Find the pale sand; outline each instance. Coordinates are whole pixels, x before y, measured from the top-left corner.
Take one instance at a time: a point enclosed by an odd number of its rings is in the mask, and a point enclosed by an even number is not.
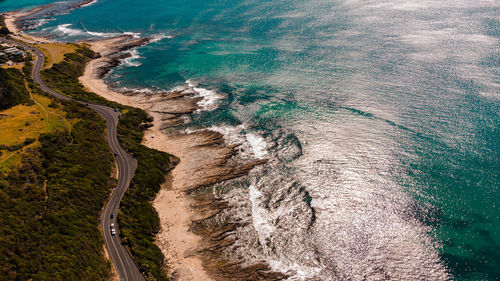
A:
[[[28,43],[33,44],[40,42],[45,43],[51,43],[55,41],[46,38],[27,34],[21,31],[15,23],[18,18],[28,15],[36,11],[38,9],[36,8],[26,12],[21,13],[11,12],[7,13],[4,19],[5,24],[7,28],[14,34],[9,35],[14,38]]]
[[[195,253],[200,241],[198,236],[189,231],[189,226],[194,215],[190,207],[192,202],[184,191],[186,186],[183,179],[190,177],[183,167],[190,162],[185,156],[187,147],[173,138],[169,138],[161,131],[159,118],[155,118],[154,125],[146,131],[144,145],[175,155],[181,159],[180,164],[173,170],[166,183],[162,188],[153,204],[159,215],[163,230],[157,235],[157,244],[165,255],[169,273],[175,275],[175,280],[212,280],[207,274],[203,268],[201,259],[197,256],[190,255],[189,253]],[[79,80],[88,90],[96,93],[109,100],[123,104],[138,107],[147,110],[147,105],[140,102],[136,98],[113,91],[102,80],[97,78],[95,74],[97,68],[103,64],[105,58],[100,58],[92,61],[86,66],[84,74]],[[114,45],[116,38],[102,41],[89,43],[94,51],[104,53]],[[155,114],[150,112],[153,118]]]
[[[105,58],[100,58],[92,60],[88,63],[84,71],[83,76],[79,77],[79,81],[83,84],[86,89],[99,95],[103,97],[108,100],[116,102],[121,104],[130,106],[134,106],[133,98],[111,90],[105,83],[102,79],[98,79],[95,74],[95,70],[104,64]]]
[[[190,168],[185,166],[191,161],[186,161],[185,154],[187,148],[185,140],[177,141],[167,138],[159,128],[160,124],[159,118],[155,118],[154,125],[146,131],[144,144],[149,147],[157,149],[175,155],[181,159],[180,164],[174,169],[159,193],[153,204],[159,215],[162,225],[162,229],[158,236],[157,243],[166,257],[169,272],[177,280],[212,280],[204,270],[201,259],[195,255],[201,238],[188,230],[192,220],[195,215],[190,207],[191,201],[184,191],[187,186],[184,180],[190,177],[185,174]],[[79,79],[86,89],[114,102],[130,106],[140,107],[147,109],[145,104],[130,96],[126,96],[110,89],[102,79],[98,79],[95,74],[97,69],[105,63],[106,58],[102,57],[88,62],[83,75]],[[30,12],[19,14],[10,12],[5,19],[5,23],[8,29],[14,33],[13,37],[29,43],[44,42],[53,42],[45,38],[28,35],[20,31],[15,22],[18,17],[25,15]],[[100,52],[104,57],[118,42],[123,41],[124,37],[119,37],[91,42],[87,42],[95,52]],[[111,280],[117,280],[118,276],[113,266]],[[115,170],[112,176],[118,176]],[[108,257],[106,249],[104,254]]]
[[[18,34],[20,31],[15,22],[17,18],[18,17],[22,15],[23,14],[17,14],[13,12],[11,12],[7,14],[6,15],[4,18],[4,22],[6,26],[9,31],[15,34]]]

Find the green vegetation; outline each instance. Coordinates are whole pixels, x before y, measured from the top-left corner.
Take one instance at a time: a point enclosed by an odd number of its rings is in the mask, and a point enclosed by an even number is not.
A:
[[[37,139],[40,134],[58,131],[68,131],[72,128],[70,122],[64,118],[65,112],[60,110],[47,107],[52,101],[51,99],[34,93],[41,92],[29,77],[32,66],[29,55],[22,70],[22,74],[18,69],[1,69],[0,71],[10,77],[15,77],[10,80],[0,80],[0,87],[3,91],[5,99],[1,99],[3,106],[8,108],[0,111],[0,175],[5,176],[8,171],[19,166],[21,163],[22,156],[28,149],[38,145]],[[34,145],[25,141],[30,139],[34,139]]]
[[[143,132],[148,127],[147,122],[152,121],[142,109],[128,108],[127,112],[121,116],[118,128],[118,137],[122,146],[138,160],[138,168],[129,188],[121,202],[118,219],[123,243],[128,246],[135,260],[139,264],[141,271],[145,272],[147,280],[168,280],[163,269],[164,265],[164,255],[154,242],[156,233],[160,230],[160,224],[157,212],[151,204],[164,181],[166,175],[172,166],[170,162],[171,156],[166,153],[148,148],[142,145]]]
[[[85,64],[97,55],[94,52],[84,45],[79,45],[75,52],[65,54],[64,58],[61,62],[53,64],[51,68],[44,70],[41,74],[46,84],[50,87],[57,90],[63,94],[81,101],[86,101],[96,103],[111,105],[116,105],[99,96],[84,89],[83,85],[79,82],[78,78],[83,75]]]
[[[49,69],[42,72],[42,76],[48,85],[64,94],[79,100],[102,104],[121,109],[125,113],[121,116],[118,128],[118,137],[122,146],[138,160],[138,168],[129,188],[121,202],[118,218],[123,243],[128,247],[133,257],[148,280],[168,280],[164,270],[164,255],[154,242],[156,234],[160,228],[158,215],[151,203],[165,180],[165,176],[171,167],[170,154],[147,148],[141,144],[144,133],[148,123],[152,121],[143,110],[124,106],[107,100],[91,92],[85,90],[77,78],[83,74],[85,64],[97,55],[85,46],[79,46],[74,53],[65,54],[64,60],[55,64]]]
[[[0,15],[0,35],[7,35],[11,33],[7,28],[5,25],[4,18],[4,16],[2,15]]]
[[[37,48],[42,51],[46,59],[44,68],[50,68],[54,63],[58,63],[62,62],[65,58],[65,54],[73,53],[78,49],[78,45],[74,44],[64,43],[45,43],[42,45],[38,45]]]
[[[6,69],[0,68],[0,110],[6,109],[19,104],[28,103],[30,99],[29,98],[29,93],[26,88],[25,83],[24,76],[22,72],[16,69],[12,68]]]
[[[50,105],[54,103],[52,99],[38,95],[33,94],[30,100],[34,105],[18,105],[0,112],[0,151],[3,145],[8,146],[22,144],[27,138],[37,138],[42,133],[53,132],[58,130],[61,131],[69,130],[71,125],[64,117],[66,113],[60,109],[50,108]]]
[[[0,117],[0,211],[0,280],[107,280],[110,275],[110,264],[103,256],[103,241],[98,228],[98,220],[101,209],[109,195],[110,189],[116,185],[116,181],[110,177],[113,158],[105,138],[106,122],[93,111],[79,104],[71,102],[61,103],[46,96],[42,92],[29,76],[32,66],[27,57],[22,72],[16,69],[0,69],[0,77],[7,77],[0,80],[2,109]]]
[[[5,63],[9,60],[7,56],[5,55],[1,56],[0,57],[0,64],[4,64]]]
[[[39,139],[41,146],[31,149],[23,155],[20,167],[0,179],[0,253],[2,257],[0,265],[2,280],[105,280],[109,277],[110,266],[103,255],[103,242],[97,226],[99,213],[109,194],[110,189],[114,184],[110,178],[112,159],[104,134],[106,126],[104,120],[91,110],[74,103],[66,103],[63,108],[67,113],[66,118],[77,120],[70,133],[58,131],[54,133],[42,134]]]

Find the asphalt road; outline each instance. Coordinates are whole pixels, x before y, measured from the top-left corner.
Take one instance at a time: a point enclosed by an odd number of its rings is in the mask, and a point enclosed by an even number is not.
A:
[[[111,149],[115,154],[119,173],[118,184],[114,190],[109,200],[102,210],[100,221],[106,246],[112,262],[120,279],[126,281],[140,281],[145,280],[126,248],[121,244],[121,240],[119,236],[119,229],[116,221],[116,217],[121,199],[128,187],[137,167],[137,161],[132,156],[122,149],[118,142],[116,133],[118,121],[118,117],[120,113],[109,107],[95,104],[88,104],[88,107],[93,109],[107,121],[107,138]],[[34,80],[41,88],[45,92],[60,99],[68,101],[73,99],[61,94],[47,86],[40,77],[40,71],[42,70],[44,62],[44,57],[41,51],[25,44],[6,39],[0,39],[0,41],[4,41],[18,46],[35,53],[37,57],[33,67],[32,75]],[[112,236],[110,228],[111,223],[114,223],[117,234]],[[111,220],[111,214],[115,215]]]

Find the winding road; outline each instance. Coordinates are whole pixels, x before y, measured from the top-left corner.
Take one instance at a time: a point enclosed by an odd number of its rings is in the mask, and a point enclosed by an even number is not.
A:
[[[111,149],[115,155],[118,166],[119,177],[118,184],[114,190],[109,200],[102,211],[100,220],[105,243],[107,249],[115,269],[121,281],[141,281],[145,280],[137,265],[133,260],[126,248],[122,244],[119,235],[112,235],[110,228],[111,223],[115,223],[115,230],[119,233],[116,217],[121,199],[128,187],[137,167],[137,161],[119,145],[116,133],[117,129],[118,119],[120,113],[109,107],[95,104],[87,103],[88,107],[94,110],[106,120],[107,124],[107,138]],[[36,59],[33,67],[32,74],[34,80],[41,88],[45,92],[59,99],[68,101],[73,99],[58,92],[47,86],[40,77],[40,73],[43,67],[44,61],[44,56],[41,51],[31,46],[12,40],[0,38],[1,41],[16,45],[26,50],[36,54]],[[81,103],[84,102],[74,100]],[[113,213],[113,218],[110,217]]]

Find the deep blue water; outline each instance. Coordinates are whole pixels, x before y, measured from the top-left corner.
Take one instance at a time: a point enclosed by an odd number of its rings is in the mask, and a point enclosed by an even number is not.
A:
[[[57,37],[61,41],[111,35],[128,32],[157,37],[159,41],[138,49],[135,57],[114,70],[107,79],[129,88],[172,89],[189,79],[208,89],[228,94],[228,98],[219,109],[197,113],[191,127],[208,127],[231,134],[243,135],[255,152],[280,159],[273,169],[255,175],[241,199],[252,201],[253,229],[241,229],[241,234],[255,233],[262,244],[260,249],[242,249],[251,258],[266,260],[275,269],[294,273],[297,278],[361,280],[367,276],[378,279],[382,271],[397,279],[444,279],[446,270],[455,280],[498,280],[500,276],[500,211],[498,201],[500,194],[500,20],[500,3],[493,1],[338,1],[315,0],[293,1],[162,1],[100,0],[94,4],[54,18],[34,32]],[[286,135],[299,141],[304,154],[295,160],[278,157],[289,148]],[[282,202],[274,197],[296,185],[307,192],[309,202],[289,196]],[[0,11],[24,7],[41,1],[0,1]],[[266,205],[264,198],[277,201],[278,207]]]

